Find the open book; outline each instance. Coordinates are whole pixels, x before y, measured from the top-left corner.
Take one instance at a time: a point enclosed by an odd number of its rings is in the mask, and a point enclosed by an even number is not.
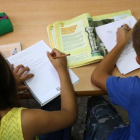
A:
[[[127,18],[126,18],[109,24],[101,26],[96,28],[96,31],[99,36],[108,50],[109,52],[115,47],[116,43],[116,33],[118,28],[122,26],[120,25],[128,24],[132,29],[136,22],[136,19],[132,16]],[[121,74],[126,74],[134,70],[139,68],[140,67],[137,63],[135,59],[136,58],[136,54],[132,45],[132,41],[130,41],[126,46],[120,55],[119,59],[117,61],[116,65],[118,68]]]
[[[126,10],[128,11],[125,11],[109,14],[97,16],[92,16],[88,13],[83,14],[70,20],[64,21],[57,21],[52,25],[48,25],[47,29],[51,47],[56,48],[61,51],[69,54],[70,52],[70,56],[68,58],[68,64],[70,68],[78,67],[92,63],[95,63],[101,61],[108,52],[102,41],[100,39],[96,33],[95,28],[96,27],[113,22],[127,17],[131,16],[131,14],[130,10]]]
[[[14,64],[14,68],[15,67],[20,64],[24,64],[22,65],[27,66],[30,68],[30,73],[34,73],[34,77],[25,81],[25,84],[29,86],[30,90],[31,93],[34,97],[41,105],[42,106],[44,105],[59,95],[60,95],[60,81],[57,72],[49,60],[46,54],[46,50],[50,52],[51,50],[47,44],[43,41],[41,41],[24,50],[15,55],[12,56],[6,59],[12,64]],[[69,68],[68,70],[71,78],[72,84],[74,84],[79,81],[79,79]]]

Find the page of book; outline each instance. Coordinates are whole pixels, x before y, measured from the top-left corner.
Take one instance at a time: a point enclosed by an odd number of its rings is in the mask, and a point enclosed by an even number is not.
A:
[[[136,19],[132,16],[127,18],[126,18],[118,21],[101,26],[96,28],[96,31],[98,35],[101,39],[108,50],[109,51],[110,51],[115,47],[116,43],[116,33],[118,28],[125,24],[128,24],[132,29],[136,22]],[[120,72],[120,73],[125,74],[126,74],[134,70],[139,68],[140,67],[137,63],[135,59],[136,55],[136,54],[134,50],[132,45],[132,41],[130,41],[126,46],[120,55],[120,56],[116,64]]]
[[[100,15],[94,16],[91,18],[95,21],[96,21],[104,19],[114,19],[114,21],[117,21],[121,19],[125,19],[127,17],[132,16],[131,11],[130,10],[127,10],[123,11],[112,13]]]
[[[18,64],[22,64],[30,68],[30,73],[34,73],[34,77],[28,80],[26,80],[26,84],[29,86],[32,93],[35,97],[40,103],[42,105],[43,105],[50,101],[54,98],[60,94],[60,83],[59,78],[57,72],[49,60],[46,54],[46,50],[50,52],[51,50],[44,41],[41,41],[39,42],[17,54],[6,59],[12,64],[13,63],[15,68]],[[76,83],[79,79],[70,69],[69,71],[72,83]]]
[[[58,21],[53,24],[54,28],[54,33],[53,34],[53,30],[51,30],[52,33],[49,32],[49,36],[51,33],[53,39],[56,39],[56,45],[57,49],[63,52],[72,54],[68,57],[68,64],[71,68],[85,65],[86,64],[100,61],[103,57],[100,52],[97,48],[94,37],[93,28],[91,27],[89,27],[89,20],[93,20],[92,19],[91,15],[87,13],[74,18],[70,20],[64,21]],[[53,36],[53,35],[55,32],[55,38]],[[51,44],[53,44],[52,42]]]
[[[54,28],[55,27],[51,24],[47,26],[47,31],[48,35],[51,48],[57,48],[56,42],[56,38]]]

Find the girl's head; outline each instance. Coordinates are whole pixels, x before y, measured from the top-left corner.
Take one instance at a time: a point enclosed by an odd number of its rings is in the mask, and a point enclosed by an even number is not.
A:
[[[0,110],[4,110],[8,108],[10,108],[16,106],[16,101],[17,89],[17,85],[15,79],[11,70],[9,66],[1,54],[0,55]]]

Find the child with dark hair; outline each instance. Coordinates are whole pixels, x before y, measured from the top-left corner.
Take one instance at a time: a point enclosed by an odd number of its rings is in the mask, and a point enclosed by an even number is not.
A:
[[[64,55],[64,54],[55,49],[51,52],[51,53],[47,52],[48,57],[51,62],[57,71],[60,79],[61,87],[61,105],[59,100],[58,103],[59,101],[60,110],[55,111],[47,111],[39,109],[28,109],[20,107],[17,106],[17,91],[26,89],[29,88],[25,86],[21,86],[21,83],[25,80],[29,78],[33,77],[33,74],[29,74],[23,75],[24,72],[29,71],[29,68],[22,65],[17,66],[14,70],[12,73],[12,71],[5,60],[0,53],[0,140],[28,140],[47,139],[52,140],[50,139],[57,140],[70,140],[70,133],[67,132],[64,128],[71,126],[76,120],[77,118],[77,105],[74,91],[67,68],[67,62],[66,57],[63,57],[55,59],[54,60],[53,56],[59,56]],[[55,133],[50,133],[50,132],[54,132]]]
[[[87,123],[85,135],[85,140],[139,140],[140,138],[140,79],[138,76],[132,77],[123,78],[112,76],[111,75],[114,68],[116,62],[119,57],[120,54],[130,39],[131,37],[131,32],[132,36],[133,45],[135,49],[137,56],[136,55],[136,60],[140,65],[140,21],[138,21],[134,27],[133,32],[132,31],[130,27],[126,24],[119,28],[118,27],[117,36],[117,43],[113,50],[106,56],[93,72],[91,77],[91,81],[93,84],[107,92],[109,96],[112,103],[116,105],[118,105],[124,108],[128,113],[130,121],[130,124],[125,124],[119,114],[113,106],[101,96],[93,97],[89,98],[88,104]]]

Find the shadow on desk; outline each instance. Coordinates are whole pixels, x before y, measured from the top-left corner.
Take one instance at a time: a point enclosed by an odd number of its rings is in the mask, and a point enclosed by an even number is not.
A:
[[[98,90],[93,92],[91,91],[86,91],[88,92],[84,91],[76,92],[76,95],[79,96],[96,96],[103,95],[107,95],[107,93],[106,92],[101,90]],[[33,96],[27,91],[21,94],[18,94],[17,97],[19,99],[33,99]]]

